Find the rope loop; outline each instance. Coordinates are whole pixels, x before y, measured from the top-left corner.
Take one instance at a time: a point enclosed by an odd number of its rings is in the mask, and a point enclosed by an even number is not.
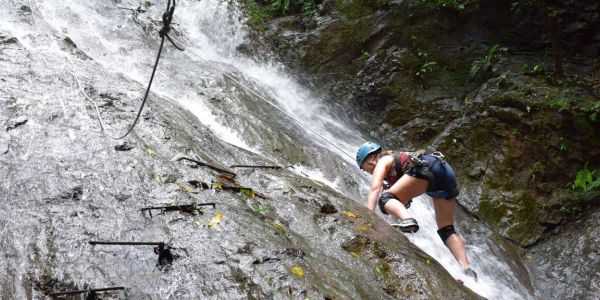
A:
[[[170,5],[172,1],[168,1],[167,9],[163,15],[162,14],[163,26],[162,28],[159,32],[160,37],[163,38],[168,34],[171,29],[170,24],[171,24],[175,8],[175,0],[173,0],[173,6]]]

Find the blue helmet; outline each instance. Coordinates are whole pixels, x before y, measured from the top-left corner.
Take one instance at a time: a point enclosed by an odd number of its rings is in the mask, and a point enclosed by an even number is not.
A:
[[[359,168],[361,167],[365,159],[372,153],[383,150],[382,149],[382,148],[379,144],[371,142],[366,142],[360,146],[357,152],[356,159],[357,165],[358,163]]]

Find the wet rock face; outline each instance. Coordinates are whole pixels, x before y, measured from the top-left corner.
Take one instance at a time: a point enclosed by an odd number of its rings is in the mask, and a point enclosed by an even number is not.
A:
[[[598,225],[600,221],[600,213],[596,212],[586,219],[574,222],[563,234],[552,237],[540,243],[534,248],[529,251],[529,263],[532,273],[540,286],[541,298],[596,298],[600,293],[600,277],[598,273],[600,263],[598,257],[600,253],[600,231]]]
[[[28,50],[17,41],[0,44],[0,67],[10,74],[0,81],[0,94],[5,105],[0,105],[0,172],[4,181],[0,184],[0,227],[3,233],[0,237],[0,278],[2,298],[44,298],[49,292],[87,287],[126,286],[128,297],[173,299],[190,298],[296,298],[353,299],[402,297],[413,295],[417,298],[477,298],[474,294],[456,283],[450,275],[371,211],[332,190],[287,170],[240,170],[233,179],[216,170],[172,158],[180,154],[224,168],[229,164],[264,162],[264,157],[222,142],[188,112],[169,100],[152,95],[139,125],[125,141],[108,140],[100,131],[94,112],[79,90],[73,75],[79,76],[87,93],[99,102],[102,113],[110,117],[110,130],[127,128],[137,107],[132,91],[143,92],[144,86],[103,68],[90,59],[72,60],[69,73],[64,70],[65,58]],[[171,243],[174,260],[170,267],[157,269],[157,257],[150,246],[130,246],[88,245],[89,240],[152,241]],[[191,214],[174,211],[150,215],[139,212],[141,208],[175,203],[184,204],[214,202],[217,208],[205,207],[202,213]],[[344,245],[359,234],[368,240],[357,256],[345,249]],[[381,262],[378,272],[371,264],[376,260]],[[64,52],[72,58],[80,55],[75,52]],[[228,184],[238,188],[227,189]]]
[[[552,62],[542,58],[505,53],[475,76],[468,74],[476,61],[483,58],[491,45],[479,45],[481,40],[492,40],[512,50],[525,49],[536,51],[548,46],[543,21],[534,7],[523,8],[518,14],[502,1],[481,2],[462,11],[435,8],[415,1],[400,1],[388,6],[363,5],[353,1],[327,2],[313,17],[289,17],[273,20],[266,34],[274,40],[275,47],[292,67],[316,77],[308,80],[356,115],[356,123],[391,148],[410,149],[432,147],[445,153],[458,175],[461,188],[460,204],[469,212],[485,221],[505,238],[523,247],[534,249],[553,235],[565,236],[562,230],[581,217],[585,218],[598,209],[598,194],[570,188],[577,173],[587,165],[591,169],[599,169],[600,139],[597,117],[597,98],[598,67],[579,61],[566,60],[568,74],[584,79],[585,83],[565,82],[560,86],[550,84]],[[597,30],[590,29],[600,21],[588,13],[599,5],[593,1],[583,1],[573,5],[573,11],[559,10],[563,52],[597,58],[599,51]],[[573,273],[563,279],[568,282],[595,284],[593,280]],[[551,284],[556,278],[543,277],[541,285]],[[563,267],[575,262],[565,258]],[[531,71],[537,64],[543,71]],[[597,217],[588,221],[597,224]],[[315,23],[319,26],[303,26]]]

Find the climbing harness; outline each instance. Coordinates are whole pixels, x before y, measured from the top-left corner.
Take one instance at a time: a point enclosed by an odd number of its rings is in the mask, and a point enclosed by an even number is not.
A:
[[[97,104],[85,92],[77,76],[72,73],[71,75],[75,77],[81,92],[88,100],[91,100],[95,107],[101,128],[105,135],[116,140],[122,139],[130,134],[137,124],[147,100],[161,55],[164,44],[165,37],[179,50],[183,51],[173,40],[171,36],[168,34],[171,29],[170,24],[171,24],[176,4],[176,0],[172,0],[173,2],[171,7],[171,0],[168,0],[166,12],[162,15],[163,22],[163,26],[159,33],[161,40],[157,56],[145,94],[136,117],[134,121],[125,134],[121,136],[113,136],[108,133],[104,122]]]
[[[401,166],[401,172],[397,175],[405,174],[411,170],[412,168],[417,167],[427,166],[429,164],[420,158],[425,154],[429,154],[434,157],[442,164],[446,163],[444,155],[439,151],[435,151],[428,153],[424,150],[418,150],[413,152],[405,152],[409,158],[405,162],[401,164],[395,153],[394,158],[394,162],[396,166]]]

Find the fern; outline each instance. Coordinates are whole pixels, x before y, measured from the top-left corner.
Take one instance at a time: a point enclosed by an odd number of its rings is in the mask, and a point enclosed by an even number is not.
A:
[[[474,60],[471,66],[470,73],[471,78],[475,78],[477,74],[482,73],[487,73],[492,67],[499,59],[502,53],[506,52],[507,48],[502,47],[501,48],[499,44],[495,44],[488,49],[486,56],[479,59]]]

